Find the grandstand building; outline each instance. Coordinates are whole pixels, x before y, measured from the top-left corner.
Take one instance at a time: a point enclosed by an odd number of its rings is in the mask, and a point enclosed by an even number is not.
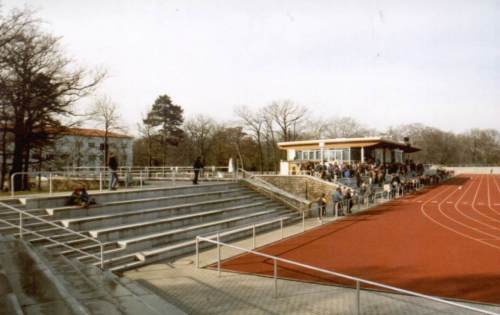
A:
[[[384,163],[401,163],[410,157],[407,155],[421,150],[407,142],[399,142],[378,137],[363,137],[361,138],[342,138],[313,140],[282,142],[278,143],[279,148],[287,151],[287,161],[282,161],[280,169],[281,174],[291,174],[294,170],[299,169],[301,164],[309,162],[318,163],[322,162],[343,163],[363,163],[369,161]]]

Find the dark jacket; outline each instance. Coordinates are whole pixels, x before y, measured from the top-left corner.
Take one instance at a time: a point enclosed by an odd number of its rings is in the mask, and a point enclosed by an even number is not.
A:
[[[204,167],[203,162],[202,164],[201,160],[198,159],[194,162],[193,167],[196,170],[198,170]]]
[[[108,164],[109,168],[113,170],[117,170],[118,168],[118,163],[117,159],[113,156],[109,158],[109,160]]]

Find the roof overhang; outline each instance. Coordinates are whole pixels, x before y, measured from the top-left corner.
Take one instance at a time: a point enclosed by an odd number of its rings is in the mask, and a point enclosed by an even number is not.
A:
[[[325,149],[344,148],[358,148],[362,147],[369,148],[376,148],[399,149],[407,153],[411,153],[420,151],[420,148],[404,143],[390,140],[379,137],[364,137],[360,138],[344,138],[328,139],[312,140],[298,141],[282,142],[278,143],[278,147],[285,150],[289,149],[302,150],[309,150],[321,148],[321,144]]]

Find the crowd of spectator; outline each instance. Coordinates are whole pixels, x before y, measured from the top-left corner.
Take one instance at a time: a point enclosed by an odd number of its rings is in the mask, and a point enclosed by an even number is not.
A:
[[[332,199],[334,215],[342,216],[346,214],[350,214],[354,204],[362,205],[368,203],[374,203],[376,194],[380,193],[383,197],[391,199],[411,191],[416,190],[419,185],[428,185],[437,183],[449,175],[446,171],[438,169],[434,173],[426,174],[424,165],[415,163],[411,160],[407,160],[403,163],[382,163],[370,160],[364,163],[337,163],[337,162],[321,164],[307,163],[300,167],[311,175],[320,177],[324,180],[343,184],[338,187],[332,194]]]

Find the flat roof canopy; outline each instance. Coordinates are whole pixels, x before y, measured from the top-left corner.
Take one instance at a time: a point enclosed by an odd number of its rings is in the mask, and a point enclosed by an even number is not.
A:
[[[311,140],[299,141],[281,142],[277,144],[280,149],[311,150],[320,148],[320,143],[323,143],[325,149],[343,148],[358,148],[362,147],[369,148],[376,148],[399,149],[407,153],[411,153],[420,151],[420,148],[401,142],[389,140],[379,137],[365,137],[361,138],[341,138],[331,139]]]

